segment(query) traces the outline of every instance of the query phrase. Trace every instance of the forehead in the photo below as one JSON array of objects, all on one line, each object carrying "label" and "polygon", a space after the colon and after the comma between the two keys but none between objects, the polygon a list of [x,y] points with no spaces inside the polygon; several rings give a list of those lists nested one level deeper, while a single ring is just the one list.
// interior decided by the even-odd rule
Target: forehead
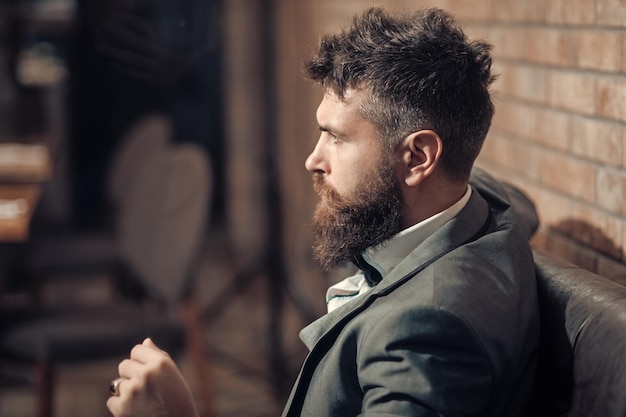
[{"label": "forehead", "polygon": [[369,122],[363,118],[361,111],[363,105],[366,99],[366,93],[358,90],[347,90],[342,99],[330,90],[325,91],[321,102],[318,107],[316,115],[318,123],[321,128],[332,130],[332,129],[347,128]]}]

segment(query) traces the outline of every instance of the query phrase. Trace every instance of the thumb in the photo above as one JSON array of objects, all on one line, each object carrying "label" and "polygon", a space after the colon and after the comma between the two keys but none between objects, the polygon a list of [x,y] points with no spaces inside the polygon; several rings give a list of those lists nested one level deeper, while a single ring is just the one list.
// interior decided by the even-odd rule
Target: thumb
[{"label": "thumb", "polygon": [[162,351],[152,340],[151,338],[146,338],[142,343],[142,345],[159,351]]}]

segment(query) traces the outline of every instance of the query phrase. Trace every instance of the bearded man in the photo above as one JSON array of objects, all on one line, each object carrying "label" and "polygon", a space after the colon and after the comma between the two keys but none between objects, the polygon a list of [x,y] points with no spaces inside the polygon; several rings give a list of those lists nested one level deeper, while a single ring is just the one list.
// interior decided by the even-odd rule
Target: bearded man
[{"label": "bearded man", "polygon": [[[307,63],[308,76],[323,87],[324,95],[316,115],[321,134],[305,165],[313,173],[314,187],[322,198],[314,214],[315,258],[325,270],[353,262],[360,271],[330,288],[327,294],[328,314],[306,327],[300,334],[309,351],[282,417],[413,416],[449,416],[516,417],[525,415],[531,395],[538,338],[538,313],[533,260],[528,239],[538,224],[533,204],[518,192],[472,167],[488,132],[494,110],[489,91],[492,81],[490,47],[484,42],[470,42],[452,17],[440,9],[426,9],[407,16],[391,16],[374,7],[355,19],[350,29],[322,39],[318,54]],[[120,365],[120,395],[110,398],[108,405],[115,416],[143,416],[152,403],[154,415],[194,416],[184,382],[172,365],[162,367],[169,376],[160,377],[150,359],[166,357],[149,340],[134,349],[130,359]]]}]

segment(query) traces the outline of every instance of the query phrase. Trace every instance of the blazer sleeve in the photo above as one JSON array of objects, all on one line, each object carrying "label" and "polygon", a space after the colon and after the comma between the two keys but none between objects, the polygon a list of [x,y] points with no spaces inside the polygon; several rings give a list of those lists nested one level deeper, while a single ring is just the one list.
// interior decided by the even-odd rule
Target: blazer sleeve
[{"label": "blazer sleeve", "polygon": [[361,417],[375,417],[410,416],[415,417],[438,416],[483,416],[493,394],[493,374],[488,357],[472,328],[457,316],[441,308],[431,307],[402,309],[397,306],[379,319],[359,344],[357,360],[359,382],[364,394]]}]

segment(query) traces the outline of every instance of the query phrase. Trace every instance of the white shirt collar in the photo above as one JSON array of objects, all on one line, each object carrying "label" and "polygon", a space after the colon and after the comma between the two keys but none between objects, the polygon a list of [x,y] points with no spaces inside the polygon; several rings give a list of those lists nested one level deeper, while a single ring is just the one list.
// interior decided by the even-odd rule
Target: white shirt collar
[{"label": "white shirt collar", "polygon": [[[466,192],[457,202],[448,208],[400,232],[390,240],[383,245],[366,250],[363,254],[365,261],[377,269],[383,278],[399,263],[405,258],[418,246],[447,222],[455,217],[465,206],[469,200],[472,192],[472,188],[468,185]],[[327,307],[330,312],[354,298],[367,292],[370,288],[360,270],[354,275],[347,278],[329,288],[326,295]]]},{"label": "white shirt collar", "polygon": [[431,235],[450,220],[454,218],[465,206],[469,200],[472,191],[471,186],[468,185],[465,193],[458,201],[448,208],[418,223],[403,230],[383,245],[374,248],[370,248],[365,251],[363,255],[364,259],[378,270],[384,278],[394,267],[418,246],[426,240]]}]

